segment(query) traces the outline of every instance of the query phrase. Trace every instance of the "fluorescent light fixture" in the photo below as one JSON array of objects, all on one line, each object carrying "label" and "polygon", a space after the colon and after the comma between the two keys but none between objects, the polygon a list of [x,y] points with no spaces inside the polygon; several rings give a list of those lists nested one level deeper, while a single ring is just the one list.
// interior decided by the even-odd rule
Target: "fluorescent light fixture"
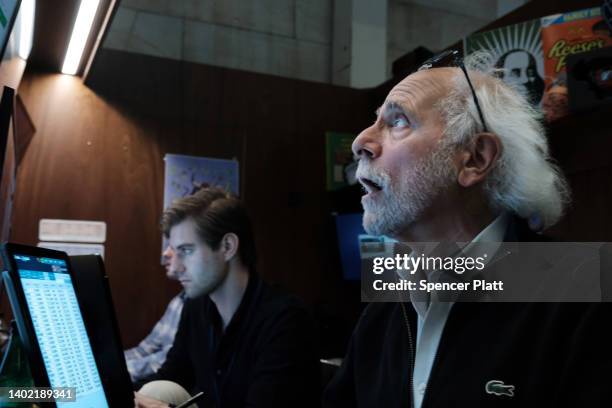
[{"label": "fluorescent light fixture", "polygon": [[29,56],[32,47],[33,33],[35,14],[35,0],[22,0],[20,14],[20,27],[18,53],[20,58],[27,60]]},{"label": "fluorescent light fixture", "polygon": [[100,0],[81,0],[77,16],[61,72],[65,74],[73,75],[77,73],[81,60],[84,48],[90,33],[92,25]]}]

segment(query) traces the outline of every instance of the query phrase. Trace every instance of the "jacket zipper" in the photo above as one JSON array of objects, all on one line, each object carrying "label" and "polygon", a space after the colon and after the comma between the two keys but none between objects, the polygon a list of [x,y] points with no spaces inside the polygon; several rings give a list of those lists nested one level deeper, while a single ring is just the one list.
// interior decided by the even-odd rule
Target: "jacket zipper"
[{"label": "jacket zipper", "polygon": [[414,390],[413,377],[414,371],[415,355],[413,339],[412,333],[406,309],[404,303],[400,302],[407,331],[408,337],[410,356],[410,365],[409,369],[410,387],[409,397],[410,403],[410,407],[414,408]]},{"label": "jacket zipper", "polygon": [[452,312],[452,308],[449,313],[443,329],[441,335],[440,341],[434,355],[434,359],[433,359],[429,377],[425,388],[421,405],[421,408],[426,407],[426,399],[432,374],[434,373],[434,369],[436,368],[440,346],[442,343],[442,339],[444,338],[444,334],[446,330],[448,320]]},{"label": "jacket zipper", "polygon": [[431,374],[437,362],[438,357],[438,353],[439,347],[438,347],[435,352],[430,373],[430,377],[428,380],[426,384],[421,405],[421,408],[422,408],[426,406],[425,404],[430,381],[429,380],[431,378]]}]

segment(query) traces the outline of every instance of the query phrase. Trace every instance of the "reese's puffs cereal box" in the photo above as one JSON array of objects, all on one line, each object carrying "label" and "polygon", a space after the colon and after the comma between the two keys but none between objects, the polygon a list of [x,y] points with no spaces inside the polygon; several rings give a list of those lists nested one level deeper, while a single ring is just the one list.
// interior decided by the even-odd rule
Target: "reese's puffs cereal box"
[{"label": "reese's puffs cereal box", "polygon": [[541,19],[541,35],[544,63],[545,88],[542,105],[547,121],[551,121],[567,114],[567,85],[566,60],[569,55],[591,51],[612,45],[612,39],[611,32],[601,14],[601,7],[576,11],[548,16]]},{"label": "reese's puffs cereal box", "polygon": [[590,51],[612,45],[612,40],[610,30],[601,16],[601,8],[597,7],[578,11],[553,15],[542,18],[541,29],[541,36],[543,45],[545,80],[548,85],[561,73],[566,71],[566,59],[568,55]]}]

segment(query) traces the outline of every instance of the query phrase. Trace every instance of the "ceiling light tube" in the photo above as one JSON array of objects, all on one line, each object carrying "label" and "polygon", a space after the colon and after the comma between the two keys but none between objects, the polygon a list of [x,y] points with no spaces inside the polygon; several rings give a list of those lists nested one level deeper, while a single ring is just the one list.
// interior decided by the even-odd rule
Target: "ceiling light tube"
[{"label": "ceiling light tube", "polygon": [[74,75],[77,73],[82,57],[83,52],[88,39],[100,0],[81,0],[78,13],[75,22],[61,72],[65,74]]},{"label": "ceiling light tube", "polygon": [[33,33],[35,14],[35,4],[34,0],[23,0],[21,4],[20,17],[20,28],[19,39],[18,54],[22,59],[27,60],[29,56],[32,47]]}]

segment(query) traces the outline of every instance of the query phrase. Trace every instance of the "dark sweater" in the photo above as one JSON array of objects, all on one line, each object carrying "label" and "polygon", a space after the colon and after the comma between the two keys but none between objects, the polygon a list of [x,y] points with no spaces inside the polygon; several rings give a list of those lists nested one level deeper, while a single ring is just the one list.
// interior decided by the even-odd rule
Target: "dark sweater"
[{"label": "dark sweater", "polygon": [[[605,326],[610,320],[610,309],[607,304],[491,303],[456,303],[449,315],[430,376],[422,407],[526,407],[530,406],[547,407],[571,406],[597,407],[612,406],[609,385],[612,370],[610,348],[612,340]],[[368,305],[355,331],[344,364],[326,391],[324,407],[397,407],[407,408],[411,406],[411,377],[414,358],[400,304],[379,304]],[[492,380],[499,380],[514,387],[514,396],[486,394],[486,383]],[[414,342],[416,331],[416,315],[410,304],[406,304]]]},{"label": "dark sweater", "polygon": [[264,283],[256,274],[251,274],[248,285],[240,305],[223,334],[221,328],[221,319],[214,303],[206,296],[188,300],[184,307],[175,340],[164,364],[153,379],[163,379],[177,382],[192,393],[203,391],[205,395],[199,407],[309,407],[319,404],[319,373],[315,347],[313,323],[309,314],[297,298],[286,295]]},{"label": "dark sweater", "polygon": [[[608,328],[612,313],[611,304],[560,303],[456,303],[451,310],[443,332],[423,399],[422,408],[441,407],[541,407],[576,406],[595,407],[612,406],[609,384],[612,374],[612,337]],[[406,318],[400,303],[370,304],[364,312],[354,332],[343,365],[325,392],[323,407],[397,407],[407,408],[412,406],[411,386],[417,328],[417,316],[411,304],[405,304]],[[509,226],[505,241],[542,241],[541,237],[529,232],[526,226],[515,221]],[[513,395],[487,393],[487,383],[495,380],[514,386]]]}]

